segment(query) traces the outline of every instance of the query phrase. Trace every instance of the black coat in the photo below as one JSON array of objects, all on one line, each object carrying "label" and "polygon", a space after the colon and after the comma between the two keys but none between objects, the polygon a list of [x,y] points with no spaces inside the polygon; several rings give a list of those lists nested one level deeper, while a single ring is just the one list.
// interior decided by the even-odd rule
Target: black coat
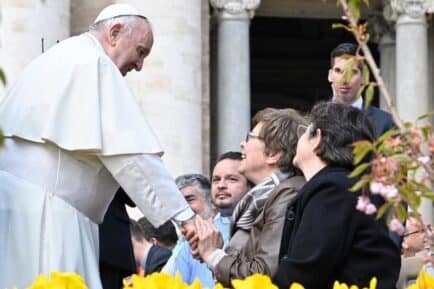
[{"label": "black coat", "polygon": [[281,288],[287,289],[292,282],[299,282],[307,289],[321,289],[332,288],[335,280],[351,285],[357,285],[361,288],[368,287],[370,279],[375,276],[378,280],[377,289],[394,289],[400,270],[400,252],[389,237],[387,228],[384,222],[376,220],[375,217],[356,210],[356,206],[358,194],[347,191],[355,181],[346,178],[350,171],[340,168],[326,167],[309,180],[299,193],[297,199],[289,204],[284,229],[281,246],[279,268],[277,273],[274,277],[274,282]]},{"label": "black coat", "polygon": [[136,266],[133,251],[130,230],[130,220],[125,207],[126,204],[130,206],[136,206],[121,188],[117,192],[108,209],[105,215],[103,222],[99,227],[100,260],[100,263],[105,263],[122,270],[123,271],[129,271],[132,273],[136,271]]}]

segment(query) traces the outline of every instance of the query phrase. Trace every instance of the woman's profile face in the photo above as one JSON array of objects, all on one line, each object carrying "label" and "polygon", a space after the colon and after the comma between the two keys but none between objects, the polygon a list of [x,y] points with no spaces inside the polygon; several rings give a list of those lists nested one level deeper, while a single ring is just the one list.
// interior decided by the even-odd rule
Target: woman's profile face
[{"label": "woman's profile face", "polygon": [[312,158],[316,156],[315,151],[315,147],[317,143],[318,134],[311,136],[312,124],[310,124],[300,136],[297,145],[296,153],[293,161],[293,165],[297,167],[303,171],[303,167],[312,160]]}]

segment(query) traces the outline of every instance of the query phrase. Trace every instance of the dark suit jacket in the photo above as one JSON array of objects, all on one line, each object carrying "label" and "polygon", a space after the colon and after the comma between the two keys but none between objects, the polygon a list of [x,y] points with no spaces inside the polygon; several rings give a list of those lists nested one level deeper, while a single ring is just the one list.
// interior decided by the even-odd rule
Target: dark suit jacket
[{"label": "dark suit jacket", "polygon": [[373,123],[375,131],[375,136],[378,137],[395,126],[391,116],[389,113],[373,106],[369,106],[371,107],[368,107],[367,112]]},{"label": "dark suit jacket", "polygon": [[326,167],[310,179],[300,191],[295,201],[289,204],[286,216],[280,252],[280,261],[278,270],[274,278],[275,285],[287,289],[292,282],[298,282],[308,289],[323,289],[332,288],[335,280],[351,285],[356,285],[360,288],[369,286],[370,279],[375,276],[378,281],[377,289],[394,289],[399,274],[400,266],[400,254],[399,250],[388,236],[388,230],[385,223],[372,216],[356,210],[356,206],[358,194],[347,191],[356,181],[347,177],[350,171],[340,168]]},{"label": "dark suit jacket", "polygon": [[151,274],[155,272],[160,272],[163,266],[165,265],[172,254],[172,251],[164,247],[159,246],[157,245],[153,245],[150,249],[147,256],[146,260],[145,267],[143,268],[146,274]]},{"label": "dark suit jacket", "polygon": [[132,206],[136,206],[120,187],[109,207],[104,218],[103,222],[99,227],[100,260],[100,261],[123,270],[135,272],[136,268],[129,226],[130,226],[130,219],[125,208],[125,204]]}]

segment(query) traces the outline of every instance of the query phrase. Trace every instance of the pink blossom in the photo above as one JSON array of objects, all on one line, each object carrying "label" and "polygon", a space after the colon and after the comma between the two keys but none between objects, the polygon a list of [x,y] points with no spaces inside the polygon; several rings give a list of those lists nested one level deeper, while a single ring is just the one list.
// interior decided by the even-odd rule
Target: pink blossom
[{"label": "pink blossom", "polygon": [[365,212],[366,208],[370,202],[369,198],[366,196],[363,195],[358,197],[358,201],[356,207],[356,209],[360,211]]},{"label": "pink blossom", "polygon": [[418,156],[418,161],[425,165],[430,163],[431,160],[429,156],[420,156],[419,158]]},{"label": "pink blossom", "polygon": [[396,187],[393,185],[387,185],[382,188],[381,195],[387,199],[390,199],[396,197],[398,195],[398,191]]},{"label": "pink blossom", "polygon": [[375,206],[376,205],[373,205],[368,197],[364,195],[358,197],[358,201],[356,207],[356,209],[367,214],[372,214],[376,212],[377,210]]},{"label": "pink blossom", "polygon": [[371,203],[367,205],[365,209],[365,213],[369,215],[374,214],[377,210],[376,206],[373,204]]},{"label": "pink blossom", "polygon": [[379,194],[381,191],[383,187],[383,184],[380,182],[374,181],[370,183],[370,191],[374,194]]},{"label": "pink blossom", "polygon": [[390,230],[395,232],[399,235],[403,235],[405,231],[405,229],[402,223],[395,217],[391,220],[391,221],[389,225]]}]

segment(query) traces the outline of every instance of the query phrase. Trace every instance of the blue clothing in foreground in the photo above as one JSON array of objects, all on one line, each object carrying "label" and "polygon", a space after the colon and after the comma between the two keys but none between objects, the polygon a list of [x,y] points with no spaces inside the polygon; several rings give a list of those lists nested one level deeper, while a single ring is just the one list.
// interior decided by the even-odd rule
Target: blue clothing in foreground
[{"label": "blue clothing in foreground", "polygon": [[[201,282],[203,288],[213,288],[215,284],[213,274],[206,264],[199,261],[192,256],[190,249],[189,243],[185,240],[181,245],[179,252],[176,257],[174,268],[174,272],[180,272],[181,275],[184,282],[192,284],[196,278]],[[230,217],[224,217],[219,214],[217,214],[214,219],[214,223],[221,233],[224,241],[224,249],[227,244],[229,239],[229,235]]]}]

